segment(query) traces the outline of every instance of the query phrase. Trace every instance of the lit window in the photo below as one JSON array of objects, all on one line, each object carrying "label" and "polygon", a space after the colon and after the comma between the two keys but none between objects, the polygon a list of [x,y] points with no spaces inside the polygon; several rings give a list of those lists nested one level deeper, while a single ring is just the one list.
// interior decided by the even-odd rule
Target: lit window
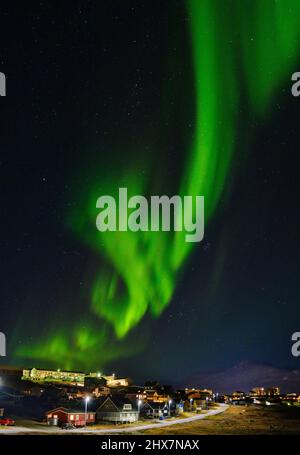
[{"label": "lit window", "polygon": [[58,418],[58,415],[54,415],[53,418]]},{"label": "lit window", "polygon": [[76,421],[80,420],[79,419],[79,415],[76,415]]},{"label": "lit window", "polygon": [[70,420],[74,420],[74,415],[70,415]]},{"label": "lit window", "polygon": [[48,418],[52,418],[52,414],[48,414]]}]

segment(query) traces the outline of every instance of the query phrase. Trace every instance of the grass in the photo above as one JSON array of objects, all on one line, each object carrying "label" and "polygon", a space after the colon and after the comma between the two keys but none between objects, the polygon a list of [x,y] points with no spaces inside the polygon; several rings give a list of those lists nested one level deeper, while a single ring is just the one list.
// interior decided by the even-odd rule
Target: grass
[{"label": "grass", "polygon": [[219,435],[233,434],[237,435],[282,434],[300,434],[300,409],[280,406],[276,407],[269,407],[250,405],[252,406],[232,406],[226,411],[218,415],[210,416],[205,419],[171,427],[152,429],[154,430],[146,430],[140,433],[151,435],[191,435],[196,434]]}]

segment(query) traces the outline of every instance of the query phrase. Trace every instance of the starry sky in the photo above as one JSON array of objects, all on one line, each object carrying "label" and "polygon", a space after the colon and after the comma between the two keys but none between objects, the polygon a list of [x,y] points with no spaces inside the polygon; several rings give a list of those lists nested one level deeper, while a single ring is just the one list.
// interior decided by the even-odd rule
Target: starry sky
[{"label": "starry sky", "polygon": [[[282,367],[299,368],[300,362],[291,356],[291,334],[300,330],[298,305],[299,281],[299,100],[291,95],[291,74],[300,68],[300,8],[294,0],[279,3],[272,0],[247,2],[226,0],[221,12],[216,0],[128,1],[101,1],[0,3],[0,70],[7,76],[7,96],[0,99],[1,252],[0,329],[8,338],[8,357],[0,361],[7,364],[97,370],[127,374],[139,381],[151,378],[177,382],[199,371],[226,369],[245,360]],[[95,229],[95,199],[102,194],[113,194],[123,184],[134,194],[204,194],[206,201],[206,222],[204,240],[197,245],[185,244],[182,237],[166,233],[143,236],[136,232],[120,236],[100,234]]]}]

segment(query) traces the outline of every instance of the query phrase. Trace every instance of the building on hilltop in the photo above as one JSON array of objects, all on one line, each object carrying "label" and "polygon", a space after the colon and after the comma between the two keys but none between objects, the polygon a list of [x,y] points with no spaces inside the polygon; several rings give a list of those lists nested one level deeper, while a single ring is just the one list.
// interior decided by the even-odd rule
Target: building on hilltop
[{"label": "building on hilltop", "polygon": [[53,382],[66,383],[79,386],[93,387],[127,387],[129,384],[129,378],[118,378],[114,374],[110,376],[102,375],[99,373],[91,372],[87,373],[80,371],[53,370],[36,368],[31,368],[29,369],[23,369],[22,378],[24,380],[36,382]]}]

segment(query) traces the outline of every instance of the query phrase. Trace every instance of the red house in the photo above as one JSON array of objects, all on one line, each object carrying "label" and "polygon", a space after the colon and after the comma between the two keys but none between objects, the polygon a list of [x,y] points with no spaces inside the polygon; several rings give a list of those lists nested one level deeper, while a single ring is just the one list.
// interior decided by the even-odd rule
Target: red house
[{"label": "red house", "polygon": [[67,423],[69,423],[75,426],[84,426],[88,424],[92,424],[95,423],[95,412],[87,412],[87,415],[82,409],[70,409],[62,407],[59,407],[54,409],[47,412],[46,415],[47,423],[50,425],[61,425]]}]

